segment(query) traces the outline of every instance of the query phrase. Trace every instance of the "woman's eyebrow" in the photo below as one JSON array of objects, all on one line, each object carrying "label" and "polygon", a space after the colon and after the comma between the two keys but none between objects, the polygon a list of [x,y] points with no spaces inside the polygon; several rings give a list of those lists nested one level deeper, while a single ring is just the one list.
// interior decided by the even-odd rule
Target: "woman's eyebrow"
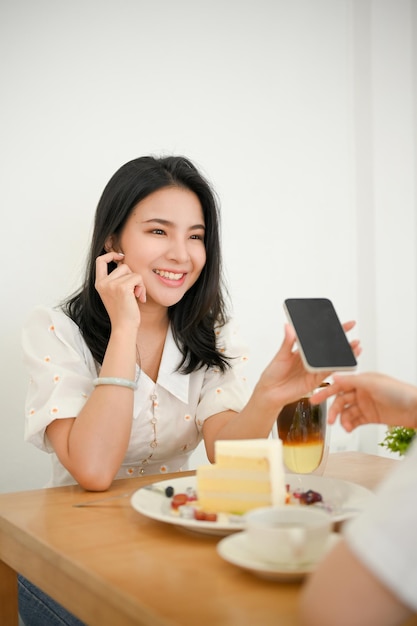
[{"label": "woman's eyebrow", "polygon": [[[161,225],[173,227],[175,227],[175,223],[169,220],[168,220],[161,218],[152,218],[148,220],[146,220],[142,223],[148,224],[149,223],[157,223]],[[190,226],[189,230],[205,230],[205,225],[203,224],[197,224]]]}]

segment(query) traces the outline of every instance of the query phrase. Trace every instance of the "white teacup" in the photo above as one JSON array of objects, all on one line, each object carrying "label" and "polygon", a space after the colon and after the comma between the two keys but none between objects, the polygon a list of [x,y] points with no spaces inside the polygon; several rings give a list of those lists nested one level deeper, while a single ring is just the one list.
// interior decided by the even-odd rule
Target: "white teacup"
[{"label": "white teacup", "polygon": [[280,566],[294,567],[317,562],[323,555],[327,545],[332,526],[331,516],[324,511],[306,506],[292,506],[286,505],[256,509],[245,514],[247,537],[249,548],[255,556],[265,562]]}]

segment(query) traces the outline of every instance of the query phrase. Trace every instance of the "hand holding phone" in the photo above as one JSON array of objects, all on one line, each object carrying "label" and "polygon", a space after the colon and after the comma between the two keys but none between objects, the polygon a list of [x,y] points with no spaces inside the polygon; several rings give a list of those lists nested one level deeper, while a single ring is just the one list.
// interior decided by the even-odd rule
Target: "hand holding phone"
[{"label": "hand holding phone", "polygon": [[352,370],[356,368],[357,362],[342,325],[331,301],[326,298],[292,298],[284,300],[284,309],[290,322],[294,328],[299,349],[305,368],[310,372],[323,371]]}]

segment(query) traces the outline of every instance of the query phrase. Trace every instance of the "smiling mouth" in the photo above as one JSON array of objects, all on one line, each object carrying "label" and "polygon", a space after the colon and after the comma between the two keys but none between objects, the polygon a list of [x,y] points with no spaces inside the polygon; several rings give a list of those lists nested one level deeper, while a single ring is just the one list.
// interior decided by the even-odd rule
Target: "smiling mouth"
[{"label": "smiling mouth", "polygon": [[162,277],[171,280],[179,280],[184,277],[184,273],[178,273],[170,272],[163,270],[154,269],[153,272]]}]

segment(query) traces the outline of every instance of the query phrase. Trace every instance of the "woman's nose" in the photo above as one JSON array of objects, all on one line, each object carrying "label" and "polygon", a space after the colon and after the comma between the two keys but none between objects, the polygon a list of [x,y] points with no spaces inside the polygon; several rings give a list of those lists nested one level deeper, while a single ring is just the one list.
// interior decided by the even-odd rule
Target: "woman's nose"
[{"label": "woman's nose", "polygon": [[188,261],[190,257],[189,251],[188,249],[187,242],[180,239],[176,239],[171,241],[171,245],[168,252],[168,257],[173,260],[180,262]]}]

